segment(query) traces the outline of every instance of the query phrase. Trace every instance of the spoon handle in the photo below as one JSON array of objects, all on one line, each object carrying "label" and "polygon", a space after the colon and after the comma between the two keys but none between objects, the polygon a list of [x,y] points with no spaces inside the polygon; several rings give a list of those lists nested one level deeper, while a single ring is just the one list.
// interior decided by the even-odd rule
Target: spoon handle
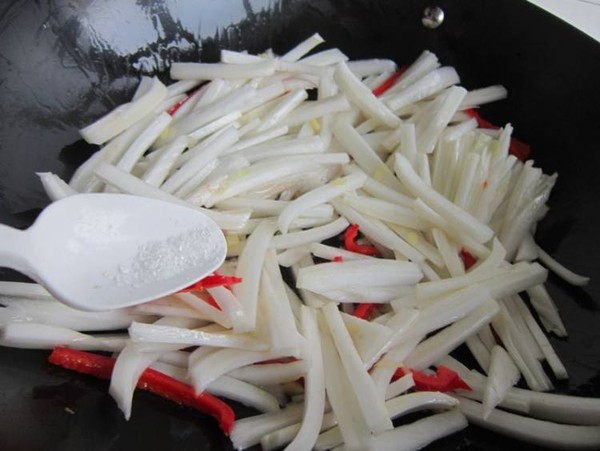
[{"label": "spoon handle", "polygon": [[35,272],[31,263],[32,255],[31,245],[27,231],[23,231],[4,225],[0,224],[0,267],[6,267],[14,269],[31,277]]}]

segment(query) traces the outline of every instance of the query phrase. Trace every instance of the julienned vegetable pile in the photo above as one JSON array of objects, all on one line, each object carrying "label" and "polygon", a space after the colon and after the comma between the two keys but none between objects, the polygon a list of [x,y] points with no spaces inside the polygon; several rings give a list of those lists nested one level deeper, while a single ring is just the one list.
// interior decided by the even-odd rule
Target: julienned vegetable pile
[{"label": "julienned vegetable pile", "polygon": [[[316,34],[282,56],[222,51],[220,64],[173,63],[170,76],[178,81],[166,87],[156,78],[143,77],[132,100],[80,131],[85,140],[102,146],[75,174],[68,184],[51,173],[39,174],[52,201],[77,192],[109,191],[157,198],[203,210],[225,230],[229,257],[218,272],[183,291],[133,308],[99,313],[80,312],[59,304],[39,285],[2,282],[2,345],[51,350],[50,363],[110,381],[110,393],[128,418],[136,386],[214,416],[237,450],[260,444],[262,448],[380,450],[416,449],[466,427],[469,422],[530,442],[559,449],[600,447],[600,400],[544,393],[554,388],[541,362],[546,362],[556,380],[568,377],[546,334],[567,335],[554,302],[544,286],[548,268],[572,284],[583,285],[589,280],[566,269],[538,247],[532,237],[537,223],[547,212],[546,202],[557,177],[543,174],[528,157],[528,146],[512,138],[512,126],[496,127],[478,115],[476,107],[507,95],[500,85],[469,91],[459,86],[459,75],[427,51],[405,68],[383,59],[351,61],[337,48],[309,54],[323,39]],[[237,420],[226,402],[215,396],[239,401],[260,410],[261,414]],[[470,370],[449,354],[464,343],[480,366]],[[421,419],[406,422],[404,415],[421,410]],[[89,331],[117,331],[95,335]]]}]

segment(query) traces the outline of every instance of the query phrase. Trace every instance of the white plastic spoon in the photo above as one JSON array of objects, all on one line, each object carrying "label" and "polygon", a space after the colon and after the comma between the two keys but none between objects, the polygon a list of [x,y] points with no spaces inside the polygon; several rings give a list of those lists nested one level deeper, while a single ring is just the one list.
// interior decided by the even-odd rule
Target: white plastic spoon
[{"label": "white plastic spoon", "polygon": [[91,311],[107,310],[135,305],[175,292],[205,277],[221,265],[226,255],[226,242],[222,232],[212,220],[198,210],[157,200],[122,194],[91,193],[74,195],[55,202],[45,208],[31,227],[23,231],[0,224],[0,266],[9,267],[21,272],[43,285],[59,300],[75,308]]}]

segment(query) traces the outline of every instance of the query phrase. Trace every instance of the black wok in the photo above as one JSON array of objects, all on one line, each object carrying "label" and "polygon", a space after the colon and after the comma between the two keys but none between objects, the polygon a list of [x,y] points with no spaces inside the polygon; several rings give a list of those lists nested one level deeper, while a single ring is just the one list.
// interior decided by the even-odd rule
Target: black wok
[{"label": "black wok", "polygon": [[[65,0],[0,1],[0,222],[24,229],[47,202],[34,172],[51,171],[67,178],[96,148],[80,141],[76,130],[130,97],[141,73],[164,76],[171,61],[216,61],[221,47],[258,52],[270,47],[280,53],[317,31],[330,47],[339,47],[352,58],[387,57],[402,63],[411,62],[424,48],[434,51],[443,63],[456,67],[467,89],[501,83],[509,89],[509,99],[483,108],[483,115],[494,123],[512,122],[516,136],[532,146],[534,160],[548,173],[559,171],[559,180],[550,202],[551,210],[537,231],[538,243],[571,269],[593,277],[585,289],[572,288],[551,276],[548,287],[557,302],[570,336],[566,340],[551,339],[570,374],[569,383],[557,385],[560,392],[600,398],[600,284],[599,280],[600,231],[600,157],[597,124],[600,101],[600,44],[523,0],[440,0],[433,3],[442,7],[447,15],[444,24],[434,31],[421,25],[422,9],[431,3],[417,0],[256,0],[107,0],[103,1]],[[45,352],[0,349],[0,449],[9,450],[199,449],[230,449],[231,445],[209,418],[144,393],[136,394],[131,422],[126,422],[107,392],[106,383],[48,366]],[[525,449],[521,443],[473,427],[433,445],[430,449]],[[20,278],[7,270],[0,270],[1,278]]]}]

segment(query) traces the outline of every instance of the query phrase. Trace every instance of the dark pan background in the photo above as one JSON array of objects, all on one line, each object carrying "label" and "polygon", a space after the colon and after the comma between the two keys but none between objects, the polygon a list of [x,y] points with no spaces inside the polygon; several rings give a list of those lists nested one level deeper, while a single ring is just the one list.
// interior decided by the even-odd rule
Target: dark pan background
[{"label": "dark pan background", "polygon": [[[436,52],[444,64],[456,66],[465,87],[474,88],[501,83],[509,89],[509,99],[483,108],[481,113],[493,123],[512,122],[517,137],[533,146],[533,159],[548,173],[559,171],[559,180],[550,202],[551,211],[538,229],[537,240],[545,249],[571,269],[594,277],[589,286],[577,290],[551,277],[549,284],[571,336],[565,340],[551,339],[572,377],[557,390],[577,395],[600,397],[600,319],[599,310],[600,204],[600,141],[598,131],[600,96],[600,45],[590,38],[522,0],[442,0],[435,2],[411,0],[290,0],[286,1],[264,0],[106,0],[102,1],[64,0],[0,0],[0,222],[25,229],[48,202],[34,172],[51,171],[67,178],[96,148],[80,141],[77,130],[129,98],[141,74],[165,75],[172,61],[216,61],[221,48],[258,52],[270,47],[281,53],[316,31],[322,34],[328,47],[339,47],[352,58],[387,57],[401,64],[412,62],[424,48]],[[232,447],[210,418],[145,393],[136,394],[131,422],[126,422],[107,392],[107,383],[51,367],[45,362],[46,352],[0,348],[0,450],[104,450],[137,449],[220,450]],[[435,444],[430,449],[502,450],[523,445],[477,428],[471,428]],[[432,3],[442,6],[447,14],[443,26],[436,30],[425,29],[419,22],[423,8]],[[9,270],[0,270],[1,278],[20,278]]]}]

